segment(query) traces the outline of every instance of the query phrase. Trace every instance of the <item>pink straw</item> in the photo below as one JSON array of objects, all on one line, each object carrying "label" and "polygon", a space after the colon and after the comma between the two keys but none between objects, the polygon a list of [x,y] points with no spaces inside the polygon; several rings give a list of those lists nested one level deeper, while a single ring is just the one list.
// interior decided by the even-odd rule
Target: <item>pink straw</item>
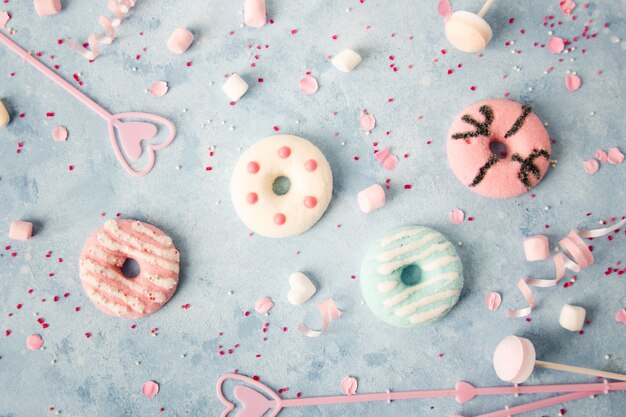
[{"label": "pink straw", "polygon": [[[108,122],[108,132],[112,147],[117,158],[128,173],[135,176],[142,176],[147,174],[152,170],[155,160],[155,152],[165,148],[171,144],[176,134],[175,126],[167,119],[151,114],[140,112],[132,112],[113,115],[34,57],[28,52],[19,46],[0,31],[0,41],[11,50],[54,82]],[[141,142],[156,137],[158,124],[166,126],[170,134],[160,143],[147,145],[143,149]],[[129,164],[128,159],[138,160],[145,150],[147,154],[147,161],[143,170],[136,170]],[[145,121],[133,121],[125,122],[121,119],[140,119]]]}]

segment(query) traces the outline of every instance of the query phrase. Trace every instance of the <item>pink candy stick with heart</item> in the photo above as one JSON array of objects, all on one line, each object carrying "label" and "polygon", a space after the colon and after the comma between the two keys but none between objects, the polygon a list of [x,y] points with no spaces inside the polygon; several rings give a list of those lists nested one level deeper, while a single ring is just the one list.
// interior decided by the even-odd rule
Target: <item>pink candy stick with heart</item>
[{"label": "pink candy stick with heart", "polygon": [[[454,397],[458,403],[466,403],[477,396],[496,395],[508,395],[550,393],[561,393],[565,392],[570,394],[545,400],[546,405],[537,406],[541,401],[518,407],[523,410],[510,415],[570,400],[612,391],[626,391],[626,382],[609,383],[573,384],[526,386],[512,386],[477,388],[467,382],[461,381],[457,383],[453,389],[425,390],[400,392],[391,392],[334,396],[287,399],[282,399],[272,390],[260,382],[248,377],[237,374],[225,374],[218,380],[216,388],[219,400],[224,404],[225,408],[220,417],[229,417],[236,407],[235,403],[228,400],[224,394],[224,383],[229,380],[239,381],[233,390],[233,396],[241,405],[237,407],[237,417],[276,417],[283,408],[381,401],[389,402],[396,400],[419,399],[446,397]],[[484,416],[494,417],[505,415],[492,413]],[[554,402],[558,397],[559,401]]]},{"label": "pink candy stick with heart", "polygon": [[[171,144],[176,134],[175,126],[168,120],[162,117],[142,112],[132,112],[113,115],[46,66],[3,34],[0,32],[0,42],[17,54],[34,67],[107,121],[109,136],[115,155],[127,172],[135,176],[143,176],[149,173],[154,165],[156,151],[163,149]],[[136,170],[129,164],[127,157],[134,161],[139,160],[143,152],[141,142],[156,137],[158,123],[167,127],[169,134],[162,143],[146,145],[145,149],[148,155],[144,170]],[[131,121],[125,122],[121,119],[138,119],[143,121]]]}]

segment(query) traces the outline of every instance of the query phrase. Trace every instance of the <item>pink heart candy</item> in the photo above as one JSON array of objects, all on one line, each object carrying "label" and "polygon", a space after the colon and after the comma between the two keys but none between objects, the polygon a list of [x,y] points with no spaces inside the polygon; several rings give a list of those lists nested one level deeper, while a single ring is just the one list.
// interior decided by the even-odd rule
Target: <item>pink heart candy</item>
[{"label": "pink heart candy", "polygon": [[460,381],[455,384],[456,397],[456,401],[461,404],[468,402],[473,399],[476,395],[475,391],[475,387],[468,383],[463,381]]},{"label": "pink heart candy", "polygon": [[263,384],[245,376],[236,374],[225,374],[218,380],[216,389],[218,398],[225,407],[220,417],[227,417],[235,408],[235,404],[228,400],[224,395],[223,391],[225,382],[229,380],[243,381],[246,385],[238,384],[233,390],[233,396],[242,404],[237,409],[237,417],[263,417],[273,407],[273,409],[267,417],[274,417],[282,410],[281,400],[276,394]]},{"label": "pink heart candy", "polygon": [[624,156],[622,152],[616,147],[609,149],[607,161],[612,164],[619,164],[623,162],[624,160]]}]

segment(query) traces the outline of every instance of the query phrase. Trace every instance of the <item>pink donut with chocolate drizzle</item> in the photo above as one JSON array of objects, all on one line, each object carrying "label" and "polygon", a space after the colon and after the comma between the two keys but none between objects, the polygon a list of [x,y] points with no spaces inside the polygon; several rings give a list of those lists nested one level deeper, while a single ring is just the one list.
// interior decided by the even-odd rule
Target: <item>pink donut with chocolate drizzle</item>
[{"label": "pink donut with chocolate drizzle", "polygon": [[[170,237],[157,228],[149,224],[133,220],[110,220],[90,235],[84,244],[79,261],[81,283],[90,300],[103,312],[110,315],[127,318],[137,318],[149,315],[159,310],[175,293],[179,279],[179,269],[180,257]],[[128,259],[134,260],[139,268],[139,273],[131,279],[121,271]]]},{"label": "pink donut with chocolate drizzle", "polygon": [[549,136],[543,124],[528,105],[521,105],[515,101],[500,99],[493,99],[475,103],[463,109],[454,119],[449,129],[447,143],[447,153],[450,166],[457,178],[473,192],[491,198],[508,198],[518,196],[530,190],[543,178],[551,163],[551,148]]}]

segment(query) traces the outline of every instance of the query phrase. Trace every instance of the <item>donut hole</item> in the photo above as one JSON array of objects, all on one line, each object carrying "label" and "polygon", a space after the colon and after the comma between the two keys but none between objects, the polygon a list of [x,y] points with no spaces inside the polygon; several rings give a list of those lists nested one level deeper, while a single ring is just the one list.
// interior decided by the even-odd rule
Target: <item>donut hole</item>
[{"label": "donut hole", "polygon": [[491,152],[496,155],[499,159],[504,159],[508,154],[508,149],[506,145],[502,142],[496,139],[495,139],[490,142],[489,147]]},{"label": "donut hole", "polygon": [[401,274],[400,279],[403,284],[407,286],[411,286],[415,285],[420,282],[422,273],[420,268],[416,265],[412,264],[407,266],[402,270]]},{"label": "donut hole", "polygon": [[285,176],[278,176],[274,181],[272,186],[272,190],[276,195],[281,196],[286,194],[290,191],[291,184],[290,179]]},{"label": "donut hole", "polygon": [[131,258],[127,258],[121,268],[121,272],[124,277],[130,279],[134,278],[139,275],[140,271],[140,269],[139,265],[136,260],[135,260]]}]

